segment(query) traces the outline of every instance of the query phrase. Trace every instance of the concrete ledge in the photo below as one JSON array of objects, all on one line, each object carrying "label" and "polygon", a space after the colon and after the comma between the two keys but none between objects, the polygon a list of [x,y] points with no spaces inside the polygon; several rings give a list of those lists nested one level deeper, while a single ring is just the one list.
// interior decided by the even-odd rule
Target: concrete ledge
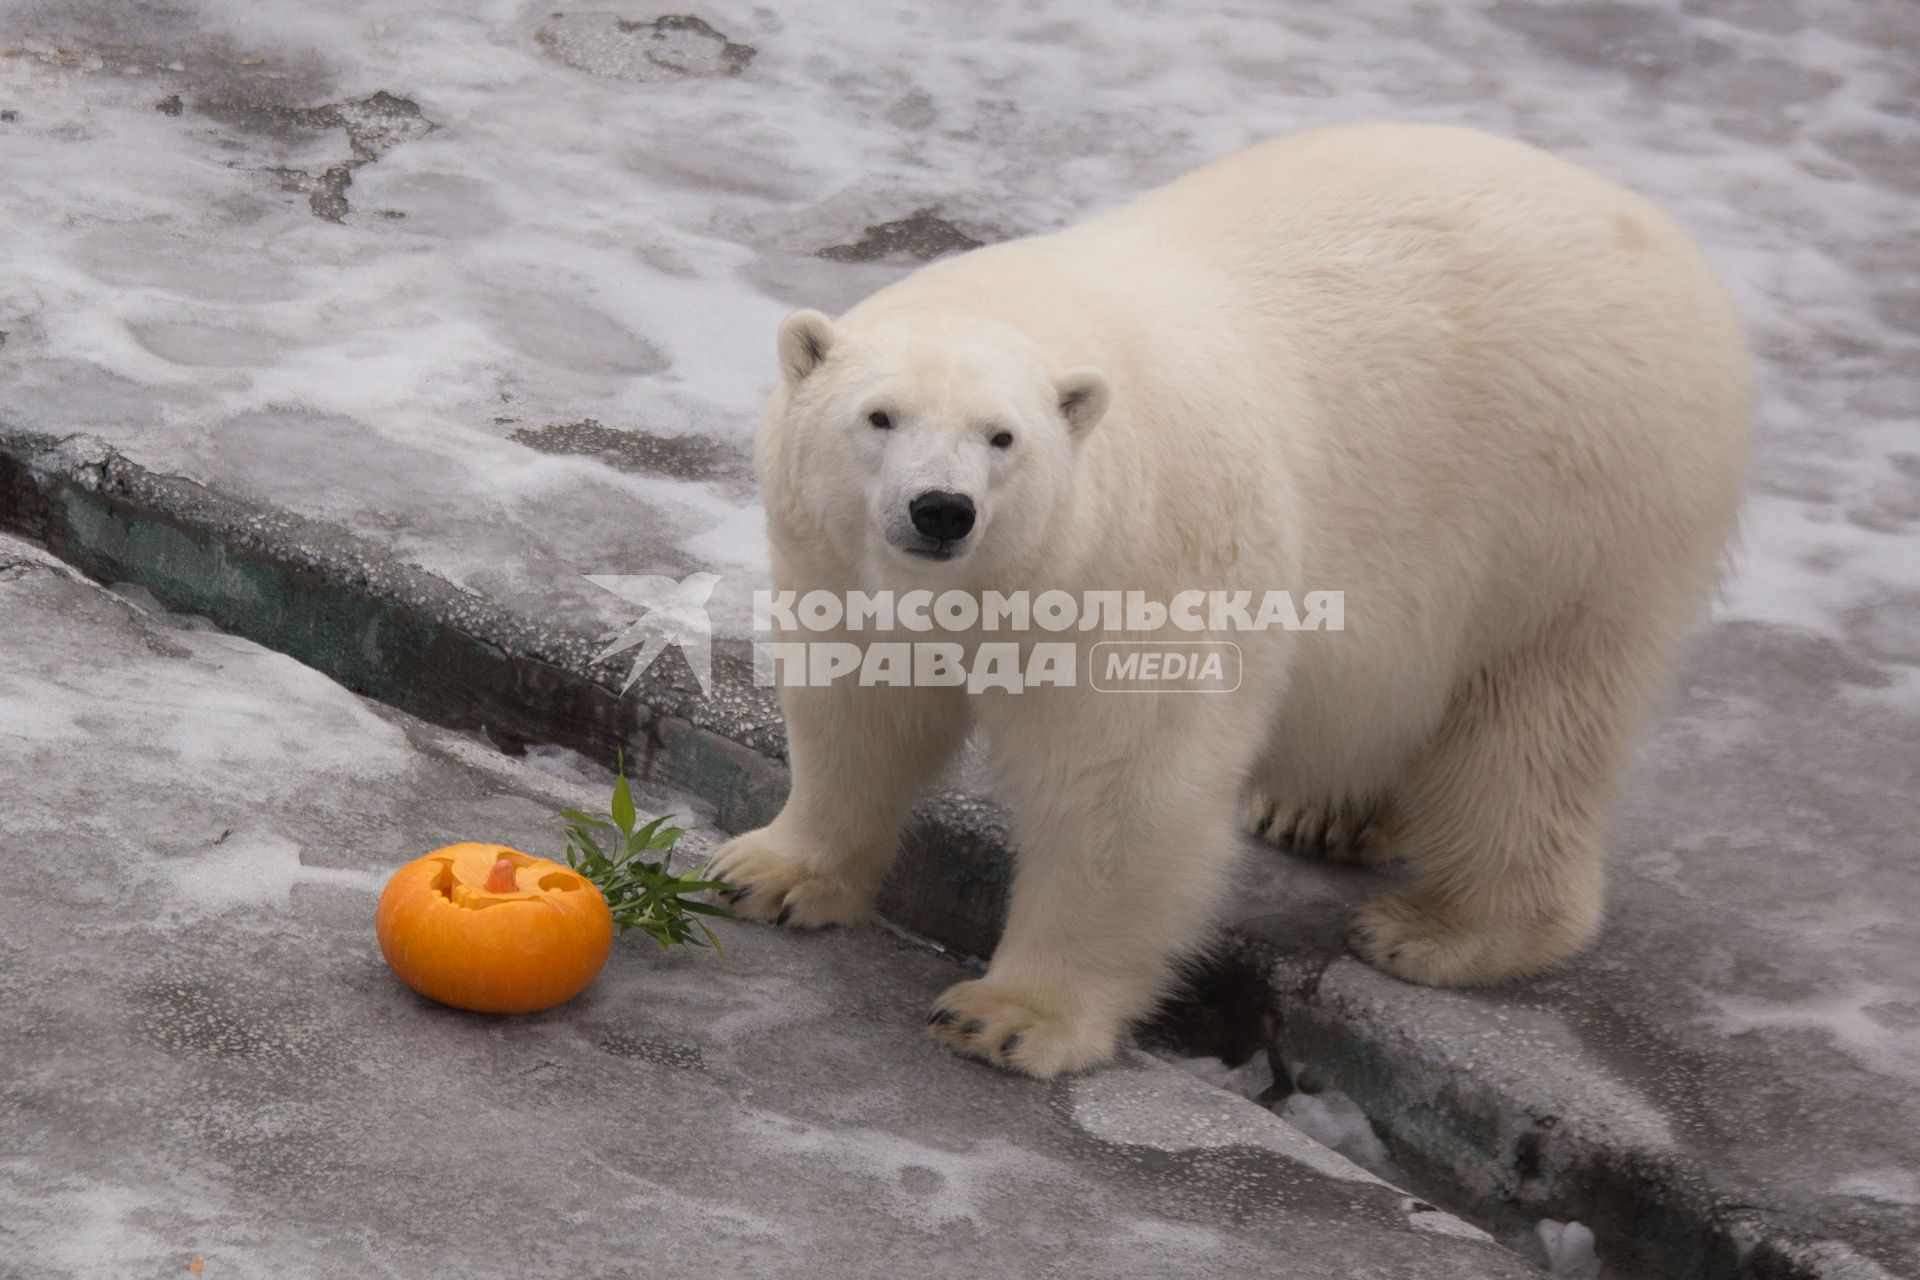
[{"label": "concrete ledge", "polygon": [[1766,1280],[1894,1280],[1894,1274],[1769,1201],[1766,1187],[1738,1186],[1688,1152],[1673,1118],[1607,1068],[1556,1019],[1503,1006],[1473,993],[1431,990],[1403,984],[1350,957],[1293,956],[1241,938],[1242,963],[1263,963],[1275,1004],[1274,1074],[1309,1092],[1334,1087],[1356,1101],[1386,1139],[1396,1161],[1441,1199],[1468,1206],[1479,1223],[1509,1238],[1542,1218],[1576,1219],[1594,1231],[1611,1266],[1628,1274]]},{"label": "concrete ledge", "polygon": [[[608,763],[621,751],[639,776],[687,790],[710,803],[723,830],[756,826],[776,813],[787,789],[784,737],[773,698],[751,684],[746,653],[716,646],[713,697],[703,699],[675,663],[621,697],[616,671],[591,659],[601,640],[518,618],[423,571],[391,562],[346,533],[230,500],[186,481],[153,475],[97,442],[0,431],[0,527],[34,539],[97,580],[137,582],[170,609],[204,615],[225,629],[291,655],[357,691],[443,726],[484,730],[503,746],[554,742]],[[1575,1218],[1596,1228],[1610,1263],[1689,1280],[1866,1280],[1891,1274],[1766,1200],[1764,1189],[1731,1186],[1674,1142],[1661,1117],[1612,1089],[1548,1034],[1520,1038],[1470,998],[1406,987],[1343,957],[1333,943],[1303,952],[1254,936],[1230,934],[1154,1032],[1190,1050],[1239,1062],[1259,1051],[1274,1055],[1277,1080],[1341,1090],[1358,1101],[1394,1155],[1435,1198],[1499,1230],[1542,1217]],[[992,806],[972,796],[938,795],[919,808],[882,906],[894,921],[964,953],[987,954],[999,929],[1009,872],[1005,827]],[[1501,1037],[1500,1055],[1484,1053],[1486,1037]]]}]

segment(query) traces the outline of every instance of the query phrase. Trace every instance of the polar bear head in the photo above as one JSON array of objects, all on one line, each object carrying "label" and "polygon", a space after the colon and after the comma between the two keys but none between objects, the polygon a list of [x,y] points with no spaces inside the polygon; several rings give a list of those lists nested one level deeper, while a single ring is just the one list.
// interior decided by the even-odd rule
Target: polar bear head
[{"label": "polar bear head", "polygon": [[836,325],[819,311],[800,310],[782,324],[777,342],[783,382],[769,406],[759,458],[770,519],[776,531],[828,540],[844,560],[875,575],[963,583],[989,581],[997,571],[1018,566],[1042,544],[1071,496],[1080,447],[1104,414],[1110,399],[1109,381],[1090,366],[1055,370],[1034,341],[1009,325],[973,315],[942,310],[892,309]]}]

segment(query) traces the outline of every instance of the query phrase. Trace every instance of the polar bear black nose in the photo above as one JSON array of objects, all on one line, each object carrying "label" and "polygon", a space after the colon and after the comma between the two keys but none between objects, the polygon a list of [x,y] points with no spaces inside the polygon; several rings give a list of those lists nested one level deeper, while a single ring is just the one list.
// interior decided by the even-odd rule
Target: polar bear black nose
[{"label": "polar bear black nose", "polygon": [[929,490],[913,498],[909,505],[909,513],[915,529],[925,536],[942,541],[955,541],[967,537],[975,523],[975,508],[971,498],[964,494],[947,491]]}]

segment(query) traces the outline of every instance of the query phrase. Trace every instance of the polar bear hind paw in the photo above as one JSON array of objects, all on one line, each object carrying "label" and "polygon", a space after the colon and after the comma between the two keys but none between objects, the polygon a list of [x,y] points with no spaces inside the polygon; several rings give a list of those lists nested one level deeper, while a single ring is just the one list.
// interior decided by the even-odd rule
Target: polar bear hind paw
[{"label": "polar bear hind paw", "polygon": [[1539,975],[1558,966],[1590,937],[1594,926],[1581,918],[1559,917],[1531,922],[1465,918],[1441,902],[1417,893],[1389,896],[1363,906],[1355,915],[1348,945],[1362,958],[1385,972],[1409,982],[1430,986],[1470,986],[1489,985]]},{"label": "polar bear hind paw", "polygon": [[1315,803],[1292,806],[1283,805],[1257,789],[1250,797],[1248,827],[1250,834],[1286,852],[1338,862],[1375,866],[1397,858],[1390,836],[1390,803],[1378,797],[1330,799]]}]

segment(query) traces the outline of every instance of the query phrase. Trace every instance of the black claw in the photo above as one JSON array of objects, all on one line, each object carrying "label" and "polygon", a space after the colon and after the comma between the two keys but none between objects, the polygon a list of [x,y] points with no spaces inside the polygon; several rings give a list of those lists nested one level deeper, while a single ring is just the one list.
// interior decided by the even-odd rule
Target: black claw
[{"label": "black claw", "polygon": [[784,904],[775,919],[775,924],[783,926],[788,924],[793,912],[793,904],[789,902]]},{"label": "black claw", "polygon": [[928,1017],[927,1022],[928,1026],[946,1026],[955,1020],[955,1015],[949,1010],[942,1008],[933,1011]]},{"label": "black claw", "polygon": [[1400,957],[1403,948],[1397,947],[1389,952],[1386,958],[1389,960],[1396,960]]},{"label": "black claw", "polygon": [[753,888],[750,884],[730,888],[721,895],[732,905],[737,905],[751,895]]},{"label": "black claw", "polygon": [[964,1036],[971,1037],[978,1035],[985,1027],[984,1020],[975,1018],[962,1025],[961,1032]]},{"label": "black claw", "polygon": [[1004,1057],[1010,1056],[1023,1039],[1022,1034],[1017,1033],[1005,1038],[1000,1047],[1000,1054]]}]

